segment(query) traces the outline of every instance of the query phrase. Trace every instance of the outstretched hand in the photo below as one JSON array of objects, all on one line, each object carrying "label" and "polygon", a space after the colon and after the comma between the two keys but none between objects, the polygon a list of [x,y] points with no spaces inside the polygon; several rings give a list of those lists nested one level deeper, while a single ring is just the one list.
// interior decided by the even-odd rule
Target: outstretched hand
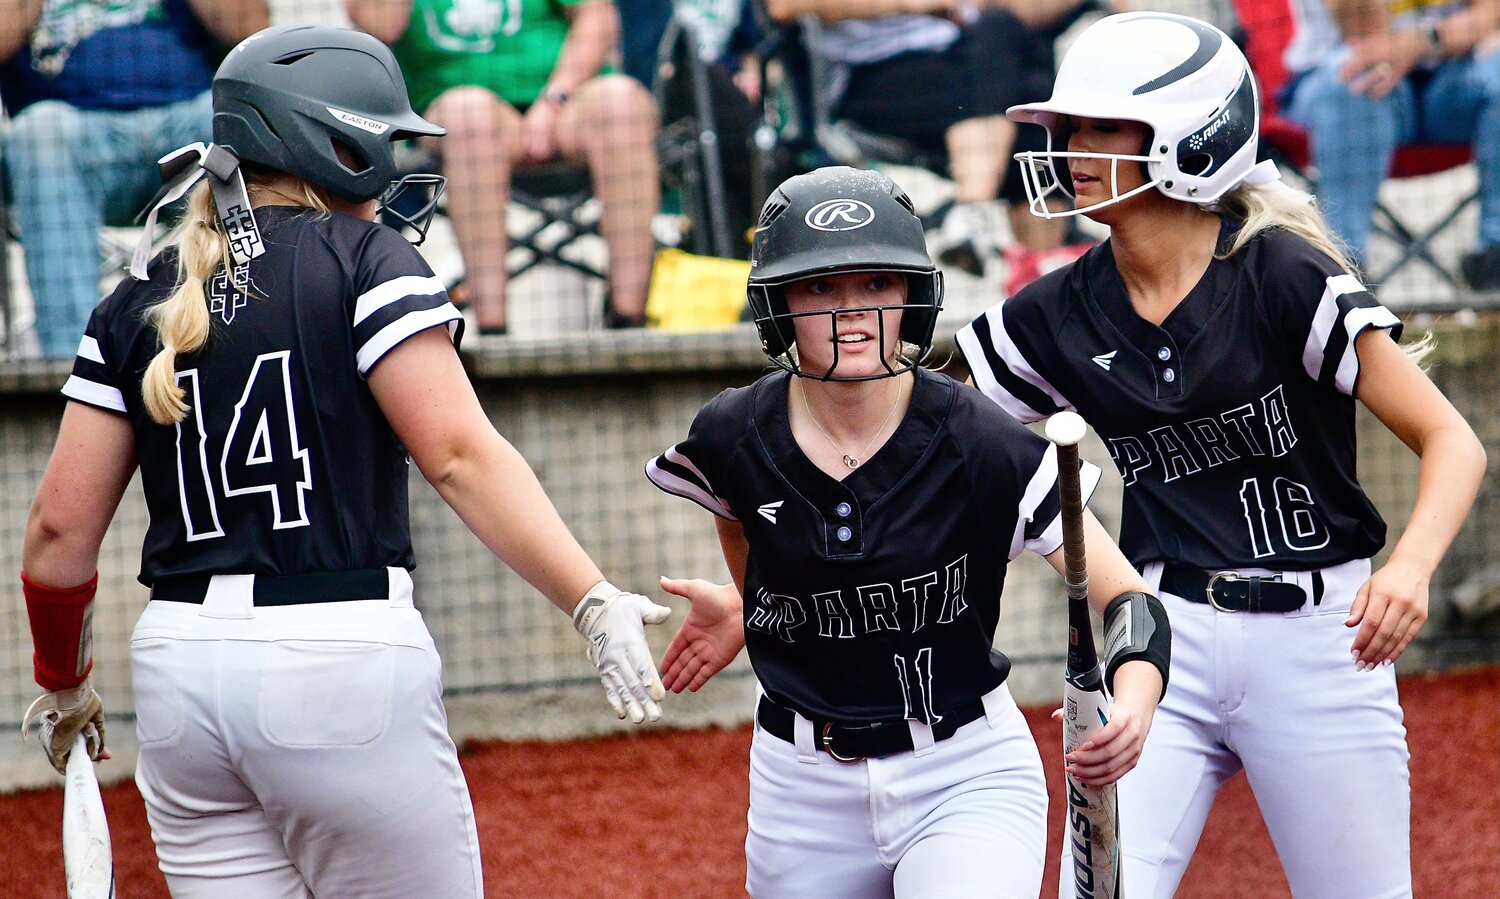
[{"label": "outstretched hand", "polygon": [[669,607],[657,605],[642,595],[623,591],[606,581],[601,581],[588,591],[573,613],[573,624],[586,641],[588,659],[596,666],[609,703],[618,718],[629,717],[635,724],[646,720],[657,721],[661,716],[660,702],[665,696],[658,673],[652,664],[644,633],[644,624],[662,624],[671,614]]},{"label": "outstretched hand", "polygon": [[661,584],[664,591],[690,600],[691,608],[684,622],[669,644],[662,658],[660,667],[665,688],[673,692],[696,691],[714,675],[733,661],[745,644],[742,614],[742,600],[734,584],[719,585],[700,579],[674,579],[662,577]]}]

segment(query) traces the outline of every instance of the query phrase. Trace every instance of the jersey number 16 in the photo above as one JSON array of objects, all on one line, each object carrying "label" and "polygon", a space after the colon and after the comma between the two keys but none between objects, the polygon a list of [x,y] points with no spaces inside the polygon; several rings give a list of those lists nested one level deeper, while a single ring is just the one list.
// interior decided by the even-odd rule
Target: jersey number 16
[{"label": "jersey number 16", "polygon": [[1303,552],[1315,550],[1327,545],[1330,539],[1329,532],[1318,512],[1310,490],[1304,484],[1279,476],[1272,479],[1270,492],[1274,507],[1268,508],[1259,478],[1248,478],[1243,483],[1239,495],[1249,532],[1252,550],[1257,559],[1276,554],[1269,518],[1274,517],[1279,523],[1280,542],[1288,551]]}]

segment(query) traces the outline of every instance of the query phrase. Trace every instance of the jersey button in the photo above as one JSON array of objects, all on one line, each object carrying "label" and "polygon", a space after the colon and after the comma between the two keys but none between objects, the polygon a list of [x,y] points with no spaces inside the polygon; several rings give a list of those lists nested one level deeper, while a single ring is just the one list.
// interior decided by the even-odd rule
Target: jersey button
[{"label": "jersey button", "polygon": [[1174,370],[1170,368],[1163,369],[1162,377],[1167,383],[1171,383],[1175,381],[1175,374]]},{"label": "jersey button", "polygon": [[1172,354],[1170,348],[1165,346],[1163,346],[1158,349],[1157,354],[1159,359],[1164,362],[1170,359]]},{"label": "jersey button", "polygon": [[840,502],[835,508],[836,515],[842,518],[846,518],[852,513],[852,506],[846,502]]},{"label": "jersey button", "polygon": [[841,526],[836,532],[837,539],[841,542],[848,542],[852,536],[852,532],[850,528],[846,526]]}]

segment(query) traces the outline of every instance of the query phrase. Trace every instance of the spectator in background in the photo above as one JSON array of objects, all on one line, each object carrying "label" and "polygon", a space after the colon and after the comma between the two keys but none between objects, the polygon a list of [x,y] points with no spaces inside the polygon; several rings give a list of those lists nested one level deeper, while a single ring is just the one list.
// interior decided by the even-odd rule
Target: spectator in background
[{"label": "spectator in background", "polygon": [[104,224],[130,221],[162,183],[154,161],[186,143],[209,140],[211,132],[211,79],[225,48],[267,25],[265,0],[151,0],[106,4],[56,0],[0,0],[0,94],[11,120],[0,141],[35,310],[41,353],[48,358],[72,358],[89,317],[100,297],[99,231]]},{"label": "spectator in background", "polygon": [[1005,253],[1009,271],[1006,292],[1013,292],[1045,270],[1075,259],[1086,247],[1063,248],[1068,223],[1031,217],[1012,152],[1043,148],[1044,131],[1020,126],[1006,118],[1005,109],[1030,97],[1049,94],[1055,73],[1054,42],[1059,32],[1094,4],[1089,0],[1026,0],[1002,5],[996,0],[767,0],[771,17],[785,23],[810,13],[824,22],[812,50],[829,63],[828,83],[820,87],[830,98],[833,115],[879,133],[904,138],[927,150],[947,152],[956,202],[943,221],[938,262],[979,276],[998,252],[981,205],[998,197],[1006,201],[1015,244]]},{"label": "spectator in background", "polygon": [[659,120],[650,93],[635,79],[609,72],[606,63],[616,46],[620,25],[615,7],[607,0],[346,0],[353,23],[391,45],[406,75],[414,109],[449,132],[440,150],[449,182],[449,213],[465,263],[466,285],[481,334],[504,334],[506,329],[507,239],[505,224],[512,170],[560,158],[588,164],[602,209],[600,230],[610,254],[608,301],[604,320],[609,327],[641,327],[655,244],[650,225],[659,205],[658,163],[654,146]]},{"label": "spectator in background", "polygon": [[1285,116],[1308,129],[1318,173],[1318,193],[1327,219],[1361,267],[1367,264],[1367,243],[1379,189],[1398,146],[1424,141],[1472,143],[1480,180],[1480,219],[1477,245],[1461,261],[1462,274],[1473,289],[1500,290],[1500,54],[1496,34],[1500,24],[1500,0],[1429,2],[1422,0],[1293,0],[1298,30],[1285,55],[1291,78],[1283,108]]},{"label": "spectator in background", "polygon": [[621,48],[621,59],[624,72],[651,88],[654,81],[659,44],[673,16],[674,0],[614,0],[622,23]]}]

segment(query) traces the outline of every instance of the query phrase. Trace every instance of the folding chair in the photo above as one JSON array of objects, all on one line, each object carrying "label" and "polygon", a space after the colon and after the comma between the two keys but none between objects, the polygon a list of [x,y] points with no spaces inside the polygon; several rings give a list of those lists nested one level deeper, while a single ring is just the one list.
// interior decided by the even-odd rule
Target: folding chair
[{"label": "folding chair", "polygon": [[[652,84],[653,94],[665,120],[658,137],[658,152],[664,188],[677,188],[687,224],[683,248],[702,255],[721,257],[744,256],[732,235],[725,176],[724,140],[749,140],[744,128],[721,128],[715,106],[715,90],[725,90],[724,86],[715,87],[709,64],[704,61],[692,29],[676,16],[669,23],[659,46],[657,75]],[[735,218],[749,222],[748,198],[740,198],[745,207]]]},{"label": "folding chair", "polygon": [[511,231],[511,249],[521,251],[521,261],[511,264],[510,275],[513,279],[542,263],[551,263],[569,268],[595,279],[607,282],[608,276],[604,268],[579,256],[562,252],[581,238],[598,235],[598,219],[586,209],[594,195],[591,173],[586,166],[569,162],[551,162],[516,170],[512,175],[511,202],[535,213],[540,217],[534,225]]},{"label": "folding chair", "polygon": [[[1261,87],[1261,141],[1279,161],[1316,189],[1316,176],[1311,169],[1311,140],[1305,129],[1279,115],[1277,97],[1289,77],[1282,57],[1293,36],[1294,20],[1288,0],[1234,0],[1235,13],[1244,32],[1246,55]],[[1462,289],[1452,271],[1434,256],[1432,242],[1479,198],[1478,189],[1459,197],[1432,226],[1417,231],[1405,224],[1386,202],[1377,200],[1371,231],[1396,244],[1397,258],[1380,272],[1366,272],[1373,284],[1384,283],[1409,263],[1421,262],[1437,273],[1442,281],[1457,289]],[[1469,145],[1458,143],[1422,143],[1398,147],[1387,177],[1401,179],[1437,174],[1470,163],[1472,156]]]},{"label": "folding chair", "polygon": [[[554,161],[513,171],[510,192],[512,206],[532,212],[534,221],[517,223],[517,216],[507,215],[507,229],[511,251],[519,251],[509,265],[509,274],[513,279],[543,263],[560,265],[601,281],[608,281],[605,268],[576,254],[563,252],[583,238],[598,235],[598,219],[591,202],[594,198],[591,174],[586,166],[566,161]],[[401,174],[441,171],[440,162],[413,141],[398,148],[398,170]],[[400,198],[419,207],[423,200],[414,194]],[[446,215],[446,198],[439,203],[438,215]],[[385,222],[399,229],[400,223],[392,217]]]}]

